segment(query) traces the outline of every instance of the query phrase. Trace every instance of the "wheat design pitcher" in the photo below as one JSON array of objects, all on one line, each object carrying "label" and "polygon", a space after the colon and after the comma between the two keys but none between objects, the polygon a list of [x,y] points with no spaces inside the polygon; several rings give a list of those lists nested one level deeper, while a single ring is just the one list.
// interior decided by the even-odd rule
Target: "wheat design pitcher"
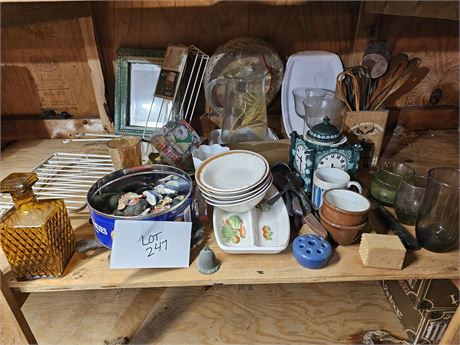
[{"label": "wheat design pitcher", "polygon": [[[224,76],[213,80],[209,83],[206,89],[206,98],[212,107],[219,115],[223,116],[222,139],[222,143],[232,143],[246,141],[256,141],[265,140],[267,136],[267,122],[266,101],[265,96],[266,92],[265,87],[267,74],[266,70],[258,65],[248,65],[241,68],[227,72]],[[219,107],[219,103],[224,105]]]}]

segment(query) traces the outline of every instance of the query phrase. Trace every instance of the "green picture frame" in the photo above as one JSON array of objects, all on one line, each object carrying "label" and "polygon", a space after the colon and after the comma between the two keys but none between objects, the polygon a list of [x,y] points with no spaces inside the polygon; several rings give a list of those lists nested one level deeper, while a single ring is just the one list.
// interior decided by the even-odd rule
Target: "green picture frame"
[{"label": "green picture frame", "polygon": [[[125,135],[132,135],[142,137],[154,134],[157,129],[162,127],[162,123],[146,126],[145,123],[146,119],[145,112],[150,113],[149,121],[160,116],[158,111],[152,112],[154,99],[154,94],[156,87],[156,80],[150,76],[160,73],[165,54],[165,50],[123,48],[116,49],[115,72],[115,108],[114,121],[116,134]],[[135,75],[142,79],[142,86],[151,79],[153,83],[147,87],[136,87]],[[145,100],[146,96],[151,97],[151,101],[143,102],[143,109],[137,106],[140,111],[133,112],[133,107]],[[139,101],[136,92],[141,93],[143,98]],[[143,115],[145,120],[141,121]],[[157,99],[161,102],[165,100]],[[141,70],[145,68],[145,72]]]}]

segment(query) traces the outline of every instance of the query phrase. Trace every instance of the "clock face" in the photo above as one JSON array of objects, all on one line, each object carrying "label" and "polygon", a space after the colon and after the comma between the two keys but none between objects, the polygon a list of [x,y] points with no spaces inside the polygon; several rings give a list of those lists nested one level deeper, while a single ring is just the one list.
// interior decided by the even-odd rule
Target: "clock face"
[{"label": "clock face", "polygon": [[296,149],[294,162],[296,170],[301,174],[305,174],[306,168],[306,149],[304,145],[300,144],[299,144]]},{"label": "clock face", "polygon": [[321,168],[328,167],[338,168],[343,170],[347,170],[347,167],[348,163],[347,158],[343,155],[339,153],[330,153],[320,158],[319,162],[318,160],[317,168]]}]

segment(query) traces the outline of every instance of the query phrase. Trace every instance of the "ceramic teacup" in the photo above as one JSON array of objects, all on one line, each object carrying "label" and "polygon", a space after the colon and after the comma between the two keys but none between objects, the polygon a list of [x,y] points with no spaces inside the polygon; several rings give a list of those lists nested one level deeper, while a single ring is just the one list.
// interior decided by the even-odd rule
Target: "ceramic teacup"
[{"label": "ceramic teacup", "polygon": [[359,193],[362,193],[362,187],[358,182],[352,181],[349,174],[343,170],[336,168],[321,168],[314,171],[313,178],[312,194],[311,199],[315,209],[319,209],[323,202],[323,196],[324,192],[333,189],[346,189],[352,186],[356,187]]},{"label": "ceramic teacup", "polygon": [[356,242],[367,227],[367,222],[356,226],[347,226],[339,225],[331,221],[325,217],[322,208],[320,211],[320,222],[328,232],[336,243],[340,245],[348,245]]},{"label": "ceramic teacup", "polygon": [[333,190],[326,191],[323,196],[323,204],[321,209],[325,217],[332,222],[338,224],[345,226],[356,226],[365,223],[371,206],[370,200],[360,194],[350,190],[344,189],[331,189]]}]

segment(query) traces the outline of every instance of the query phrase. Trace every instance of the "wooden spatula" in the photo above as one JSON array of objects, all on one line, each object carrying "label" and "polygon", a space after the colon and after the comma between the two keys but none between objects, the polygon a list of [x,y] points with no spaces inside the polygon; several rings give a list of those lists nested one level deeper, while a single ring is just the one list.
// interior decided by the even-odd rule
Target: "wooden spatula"
[{"label": "wooden spatula", "polygon": [[418,58],[413,58],[408,62],[407,66],[401,75],[389,88],[385,90],[379,98],[375,100],[375,104],[371,105],[375,108],[373,109],[378,109],[389,97],[403,86],[413,75],[416,70],[422,62],[422,60]]},{"label": "wooden spatula", "polygon": [[398,80],[406,68],[408,63],[409,59],[407,55],[402,53],[395,56],[390,60],[388,68],[386,72],[379,80],[376,88],[371,98],[370,102],[369,109],[375,109],[376,99],[381,98],[383,93],[389,90],[394,83]]}]

